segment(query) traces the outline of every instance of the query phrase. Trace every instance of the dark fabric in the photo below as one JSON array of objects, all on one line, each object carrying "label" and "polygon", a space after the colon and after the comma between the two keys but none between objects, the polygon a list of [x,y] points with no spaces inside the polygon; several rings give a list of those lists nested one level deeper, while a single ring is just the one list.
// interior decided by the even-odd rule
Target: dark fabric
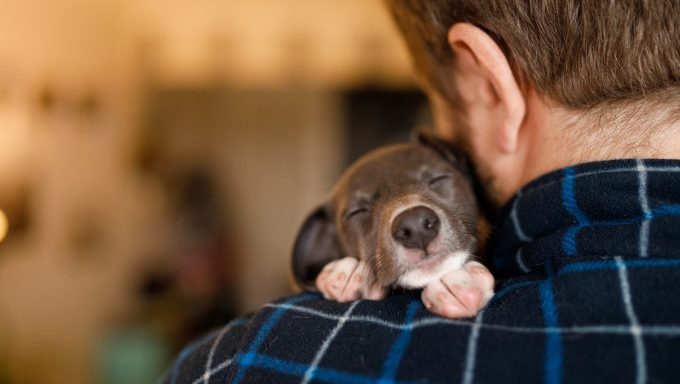
[{"label": "dark fabric", "polygon": [[183,350],[163,382],[169,383],[284,383],[315,382],[360,383],[456,383],[536,383],[609,383],[678,382],[680,378],[680,161],[648,160],[622,160],[579,165],[548,174],[525,186],[504,209],[492,246],[493,271],[498,278],[495,297],[475,319],[449,320],[432,315],[420,304],[418,291],[395,294],[379,302],[363,301],[345,304],[326,301],[316,294],[306,293],[267,304],[250,319],[237,320]]}]

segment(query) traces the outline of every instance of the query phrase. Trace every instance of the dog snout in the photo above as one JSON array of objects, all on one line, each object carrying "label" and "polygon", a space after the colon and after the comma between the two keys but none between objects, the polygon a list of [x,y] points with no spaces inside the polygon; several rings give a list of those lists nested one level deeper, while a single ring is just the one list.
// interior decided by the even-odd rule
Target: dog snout
[{"label": "dog snout", "polygon": [[406,248],[419,249],[426,251],[427,247],[438,234],[440,226],[440,220],[436,213],[430,208],[423,206],[417,206],[406,210],[398,215],[394,220],[392,226],[392,237]]}]

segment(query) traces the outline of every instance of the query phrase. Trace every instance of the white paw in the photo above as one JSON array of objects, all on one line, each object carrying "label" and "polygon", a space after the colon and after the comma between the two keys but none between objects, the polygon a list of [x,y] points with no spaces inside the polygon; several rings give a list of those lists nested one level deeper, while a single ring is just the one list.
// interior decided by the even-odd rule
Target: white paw
[{"label": "white paw", "polygon": [[364,298],[372,300],[378,300],[384,298],[387,290],[376,285],[368,286],[369,276],[370,270],[364,261],[360,261],[354,258],[346,257],[327,264],[316,279],[316,288],[323,294],[326,299],[334,300],[340,302],[347,302]]},{"label": "white paw", "polygon": [[484,307],[493,296],[494,279],[488,269],[478,262],[468,262],[460,269],[453,270],[444,274],[441,278],[426,285],[421,297],[424,304],[430,311],[444,317],[451,318],[461,318],[474,316]]}]

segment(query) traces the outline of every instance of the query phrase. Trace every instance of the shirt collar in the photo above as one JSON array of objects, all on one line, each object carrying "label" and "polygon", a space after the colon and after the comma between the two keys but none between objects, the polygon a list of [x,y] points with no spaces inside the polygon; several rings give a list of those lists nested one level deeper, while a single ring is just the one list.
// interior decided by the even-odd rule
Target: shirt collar
[{"label": "shirt collar", "polygon": [[565,168],[545,175],[524,186],[501,211],[500,219],[495,226],[489,254],[496,274],[502,277],[544,271],[546,264],[553,266],[586,259],[619,256],[629,258],[662,257],[679,257],[680,241],[680,160],[652,160],[630,159],[587,163]]}]

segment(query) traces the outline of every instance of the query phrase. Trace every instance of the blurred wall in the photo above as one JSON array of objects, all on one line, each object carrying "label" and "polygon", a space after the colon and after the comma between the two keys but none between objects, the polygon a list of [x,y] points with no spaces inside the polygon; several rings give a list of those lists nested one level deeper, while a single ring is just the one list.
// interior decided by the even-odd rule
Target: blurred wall
[{"label": "blurred wall", "polygon": [[[242,310],[252,310],[271,298],[291,292],[288,283],[288,253],[296,230],[304,215],[324,197],[342,167],[343,134],[338,91],[367,83],[396,88],[413,86],[405,52],[380,0],[207,0],[201,1],[91,0],[0,0],[0,206],[10,218],[10,234],[0,245],[0,382],[4,373],[12,383],[96,383],[96,346],[113,319],[134,310],[133,287],[143,269],[163,262],[176,234],[168,230],[168,192],[158,180],[138,171],[136,164],[140,143],[148,137],[155,112],[167,117],[159,137],[167,137],[167,161],[208,161],[220,188],[229,198],[232,229],[242,255],[238,277],[238,295]],[[220,95],[207,114],[201,108],[200,97],[185,99],[193,91],[218,90]],[[172,108],[179,101],[187,110]]]}]

